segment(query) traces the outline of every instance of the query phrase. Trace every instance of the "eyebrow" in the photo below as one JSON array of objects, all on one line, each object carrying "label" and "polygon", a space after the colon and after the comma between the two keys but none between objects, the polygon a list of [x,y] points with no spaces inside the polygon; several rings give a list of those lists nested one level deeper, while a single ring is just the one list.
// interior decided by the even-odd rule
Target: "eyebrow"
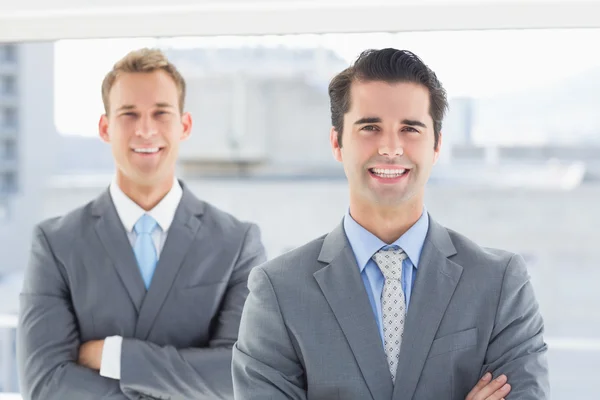
[{"label": "eyebrow", "polygon": [[122,111],[126,111],[135,109],[135,106],[131,105],[126,105],[119,107],[116,111],[117,113]]},{"label": "eyebrow", "polygon": [[365,117],[363,118],[358,119],[360,120],[355,121],[354,125],[369,124],[376,123],[380,123],[382,122],[381,118],[377,117]]},{"label": "eyebrow", "polygon": [[163,102],[161,103],[156,103],[155,106],[159,108],[175,108],[174,106],[168,103]]},{"label": "eyebrow", "polygon": [[417,120],[413,120],[405,119],[403,121],[402,119],[402,124],[412,126],[418,126],[423,128],[427,128],[427,126],[422,122]]},{"label": "eyebrow", "polygon": [[[381,118],[377,117],[363,117],[365,118],[361,118],[354,123],[354,125],[371,124],[376,123],[380,123],[382,122]],[[427,128],[427,126],[422,122],[418,120],[405,119],[400,122],[405,125],[414,126],[418,126],[423,128]]]},{"label": "eyebrow", "polygon": [[[128,111],[137,109],[135,105],[123,105],[117,109],[117,112]],[[158,102],[160,103],[155,103],[155,107],[160,108],[174,108],[174,106],[168,103],[162,102]]]}]

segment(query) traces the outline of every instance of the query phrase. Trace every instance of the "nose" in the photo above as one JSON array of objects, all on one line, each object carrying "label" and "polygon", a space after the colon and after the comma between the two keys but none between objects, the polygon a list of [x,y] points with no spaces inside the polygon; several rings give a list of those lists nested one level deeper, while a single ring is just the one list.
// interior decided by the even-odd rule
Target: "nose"
[{"label": "nose", "polygon": [[156,135],[158,131],[153,120],[150,116],[140,117],[136,126],[135,135],[145,139],[150,138]]},{"label": "nose", "polygon": [[399,134],[395,132],[389,132],[381,135],[381,139],[378,152],[379,152],[379,155],[384,156],[393,157],[402,156],[404,152],[403,148],[403,144]]}]

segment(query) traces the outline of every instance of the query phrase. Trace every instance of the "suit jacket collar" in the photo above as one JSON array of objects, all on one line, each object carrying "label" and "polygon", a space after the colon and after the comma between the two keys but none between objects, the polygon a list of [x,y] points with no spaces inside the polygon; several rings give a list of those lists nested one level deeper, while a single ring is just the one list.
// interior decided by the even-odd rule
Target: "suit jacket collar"
[{"label": "suit jacket collar", "polygon": [[109,186],[109,192],[117,213],[127,232],[132,232],[135,224],[143,214],[148,214],[156,221],[163,232],[167,232],[174,218],[175,213],[182,197],[183,191],[178,180],[175,179],[170,190],[153,209],[146,211],[125,194],[118,185],[115,179]]},{"label": "suit jacket collar", "polygon": [[[177,219],[177,213],[180,209],[184,209],[186,213],[200,216],[205,212],[206,203],[200,200],[192,193],[184,182],[178,179],[178,183],[182,190],[181,199],[178,203],[173,220]],[[114,212],[118,218],[118,214],[110,192],[110,188],[108,188],[99,195],[92,203],[91,211],[93,216],[100,217],[105,215],[105,214]]]},{"label": "suit jacket collar", "polygon": [[392,397],[393,387],[378,329],[360,273],[352,250],[344,232],[343,225],[339,224],[325,239],[318,260],[328,265],[315,272],[314,276],[322,292],[337,320],[347,340],[364,379],[374,400],[388,400]]},{"label": "suit jacket collar", "polygon": [[318,261],[327,264],[314,275],[340,326],[346,337],[374,400],[389,399],[412,398],[432,343],[442,318],[462,273],[462,267],[447,258],[457,253],[448,231],[429,216],[429,227],[422,253],[410,307],[407,315],[404,335],[398,367],[396,384],[392,385],[391,378],[376,322],[354,257],[343,227],[343,222],[324,238]]},{"label": "suit jacket collar", "polygon": [[[456,254],[456,250],[446,228],[442,226],[433,219],[428,212],[429,226],[425,240],[426,244],[434,247],[444,256],[449,257]],[[319,262],[330,263],[338,253],[344,249],[349,243],[344,230],[343,220],[336,228],[325,237],[321,251],[318,258]]]},{"label": "suit jacket collar", "polygon": [[[180,182],[183,191],[181,200],[178,206],[163,249],[150,287],[147,292],[134,255],[123,225],[120,220],[112,200],[108,188],[92,203],[91,212],[95,219],[95,230],[100,240],[89,245],[99,246],[99,254],[103,254],[108,258],[118,274],[135,307],[139,314],[136,329],[136,337],[144,339],[148,335],[159,310],[166,298],[179,271],[184,263],[185,257],[193,241],[200,241],[207,232],[200,234],[201,219],[206,209],[205,203],[196,198],[184,184]],[[186,260],[186,262],[197,262],[197,260]]]}]

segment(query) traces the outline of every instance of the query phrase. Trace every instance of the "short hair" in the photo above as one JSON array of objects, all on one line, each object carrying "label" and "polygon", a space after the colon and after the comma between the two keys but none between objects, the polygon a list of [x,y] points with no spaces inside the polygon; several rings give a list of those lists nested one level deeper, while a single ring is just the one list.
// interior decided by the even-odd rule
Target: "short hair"
[{"label": "short hair", "polygon": [[123,73],[150,73],[159,70],[165,71],[174,81],[178,91],[179,111],[183,113],[185,100],[186,88],[185,80],[175,66],[170,62],[162,51],[157,49],[142,48],[130,52],[117,62],[109,73],[105,77],[102,83],[102,98],[106,115],[109,113],[110,105],[109,99],[110,91],[119,75]]},{"label": "short hair", "polygon": [[330,107],[332,125],[338,134],[338,142],[342,147],[343,118],[351,106],[351,84],[356,81],[364,82],[381,81],[390,83],[407,82],[421,84],[428,89],[430,97],[430,112],[434,125],[434,148],[437,149],[444,115],[448,107],[446,92],[436,75],[420,58],[410,51],[387,48],[379,50],[370,49],[362,52],[353,65],[341,72],[332,79],[329,85]]}]

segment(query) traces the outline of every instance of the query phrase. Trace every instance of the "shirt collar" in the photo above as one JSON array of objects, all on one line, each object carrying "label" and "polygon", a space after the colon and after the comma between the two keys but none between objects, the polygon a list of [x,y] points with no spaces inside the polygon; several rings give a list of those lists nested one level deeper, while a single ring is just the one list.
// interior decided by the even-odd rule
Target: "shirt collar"
[{"label": "shirt collar", "polygon": [[352,217],[348,208],[343,222],[344,229],[356,258],[357,263],[361,273],[373,255],[383,247],[396,246],[402,248],[416,269],[419,263],[422,250],[429,227],[429,220],[427,211],[424,205],[423,211],[420,217],[414,225],[398,239],[393,243],[389,245],[384,242],[373,234],[357,223]]},{"label": "shirt collar", "polygon": [[135,224],[142,215],[146,213],[156,220],[163,232],[168,230],[174,218],[178,206],[183,194],[183,191],[177,179],[174,179],[172,188],[154,208],[147,212],[125,194],[118,185],[114,178],[109,187],[109,191],[119,217],[124,227],[128,233],[132,232]]}]

